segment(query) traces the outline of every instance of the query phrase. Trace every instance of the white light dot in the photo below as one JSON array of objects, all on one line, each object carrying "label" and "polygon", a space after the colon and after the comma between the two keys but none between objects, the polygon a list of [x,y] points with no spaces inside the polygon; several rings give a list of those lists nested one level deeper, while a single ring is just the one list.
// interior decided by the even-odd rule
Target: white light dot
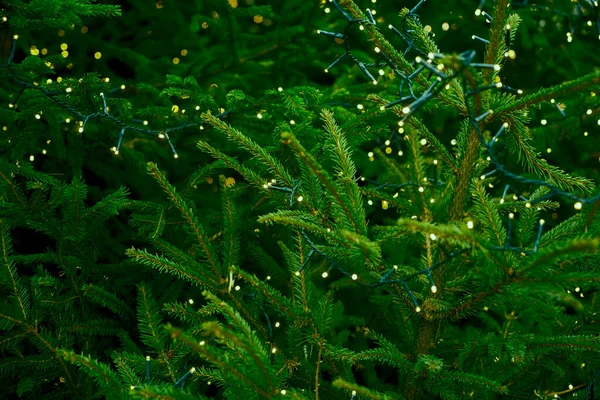
[{"label": "white light dot", "polygon": [[509,213],[508,217],[510,218],[508,219],[514,219],[514,213]]},{"label": "white light dot", "polygon": [[258,119],[262,119],[263,117],[261,113],[258,113],[257,116]]},{"label": "white light dot", "polygon": [[437,288],[434,284],[432,287],[431,285],[431,289],[432,293],[436,293],[437,292]]},{"label": "white light dot", "polygon": [[369,152],[368,154],[368,158],[369,156],[370,158],[374,156],[374,153],[373,152]]},{"label": "white light dot", "polygon": [[34,155],[30,155],[29,159],[30,161],[34,161],[35,158]]},{"label": "white light dot", "polygon": [[580,210],[582,208],[582,204],[581,202],[577,202],[574,204],[574,208],[577,210]]},{"label": "white light dot", "polygon": [[276,322],[275,325],[276,329],[277,328],[280,326],[280,322]]},{"label": "white light dot", "polygon": [[580,288],[578,287],[576,287],[575,290],[575,292],[580,292]]},{"label": "white light dot", "polygon": [[236,291],[239,291],[240,290],[240,286],[238,285],[236,285],[235,288]]},{"label": "white light dot", "polygon": [[277,352],[277,348],[273,348],[271,351],[273,355],[274,354]]},{"label": "white light dot", "polygon": [[202,346],[206,345],[205,344],[205,341],[201,341],[198,343]]},{"label": "white light dot", "polygon": [[66,87],[66,92],[69,93],[73,92],[72,91],[72,88],[68,87],[67,89]]},{"label": "white light dot", "polygon": [[433,232],[432,234],[431,232],[430,237],[432,240],[436,240],[437,238],[437,237]]},{"label": "white light dot", "polygon": [[357,280],[358,277],[357,274],[352,274],[351,278],[353,279],[351,280]]},{"label": "white light dot", "polygon": [[303,200],[303,196],[298,196],[297,199],[298,202],[302,202]]},{"label": "white light dot", "polygon": [[418,314],[421,310],[421,309],[418,305],[415,309],[415,310]]},{"label": "white light dot", "polygon": [[360,111],[361,110],[365,108],[364,107],[362,104],[358,104],[357,107]]},{"label": "white light dot", "polygon": [[468,221],[467,224],[468,229],[473,229],[474,225],[473,221]]},{"label": "white light dot", "polygon": [[402,111],[404,114],[408,114],[410,112],[410,108],[408,107],[404,107],[402,110]]},{"label": "white light dot", "polygon": [[284,395],[287,393],[285,389],[283,390],[281,390],[281,394]]},{"label": "white light dot", "polygon": [[381,50],[377,47],[374,48],[374,49],[376,53],[380,53]]},{"label": "white light dot", "polygon": [[283,92],[283,88],[282,87],[278,87],[278,91],[281,92]]},{"label": "white light dot", "polygon": [[295,273],[296,276],[299,276],[300,274],[299,270],[298,272],[297,270]]},{"label": "white light dot", "polygon": [[420,192],[424,192],[424,188],[423,187],[419,187],[418,190]]},{"label": "white light dot", "polygon": [[541,122],[542,125],[546,125],[547,124],[547,120],[546,119],[542,119]]},{"label": "white light dot", "polygon": [[328,276],[328,272],[323,272],[322,274],[322,278],[327,278]]},{"label": "white light dot", "polygon": [[545,221],[544,219],[540,219],[539,223],[540,225],[544,225]]},{"label": "white light dot", "polygon": [[425,139],[421,139],[420,143],[421,145],[425,145],[427,144],[427,140]]}]

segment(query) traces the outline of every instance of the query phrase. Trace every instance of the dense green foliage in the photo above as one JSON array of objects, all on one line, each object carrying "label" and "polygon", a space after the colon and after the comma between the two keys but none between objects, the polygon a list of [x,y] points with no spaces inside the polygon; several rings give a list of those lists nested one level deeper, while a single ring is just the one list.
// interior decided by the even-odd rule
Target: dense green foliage
[{"label": "dense green foliage", "polygon": [[[385,0],[302,1],[248,0],[141,1],[11,0],[0,4],[0,288],[0,398],[55,399],[198,398],[397,399],[475,399],[592,398],[590,391],[600,370],[599,253],[600,222],[597,212],[600,118],[599,6],[591,1],[538,5],[501,0],[480,5],[490,16],[475,12],[477,4],[458,1],[416,3]],[[431,52],[431,64],[408,82],[401,77],[413,73]],[[329,65],[347,50],[352,53],[326,72]],[[413,90],[414,98],[389,105]],[[375,78],[360,70],[361,61]]]}]

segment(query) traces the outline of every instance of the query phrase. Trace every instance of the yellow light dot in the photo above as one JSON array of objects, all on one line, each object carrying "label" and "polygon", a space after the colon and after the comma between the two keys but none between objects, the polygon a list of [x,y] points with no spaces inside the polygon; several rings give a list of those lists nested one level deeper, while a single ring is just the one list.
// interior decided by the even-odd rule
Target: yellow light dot
[{"label": "yellow light dot", "polygon": [[327,278],[328,276],[328,272],[323,272],[322,274],[322,278]]},{"label": "yellow light dot", "polygon": [[63,58],[67,58],[69,54],[69,52],[67,51],[62,51],[61,54],[63,57]]},{"label": "yellow light dot", "polygon": [[232,8],[236,8],[238,5],[238,0],[229,0],[229,3]]},{"label": "yellow light dot", "polygon": [[382,209],[387,210],[389,207],[389,205],[388,201],[384,200],[382,202]]},{"label": "yellow light dot", "polygon": [[208,26],[207,22],[203,22],[202,24],[202,28],[205,29],[209,28],[208,27]]},{"label": "yellow light dot", "polygon": [[580,210],[582,208],[582,204],[581,202],[577,202],[574,204],[574,208],[577,210]]},{"label": "yellow light dot", "polygon": [[58,32],[58,36],[60,37],[64,36],[65,32],[64,30],[59,30]]},{"label": "yellow light dot", "polygon": [[63,42],[60,46],[61,50],[63,50],[63,51],[68,49],[68,44],[64,43]]},{"label": "yellow light dot", "polygon": [[512,49],[508,51],[508,57],[512,59],[515,59],[516,57],[516,52]]},{"label": "yellow light dot", "polygon": [[3,131],[7,131],[8,127],[7,126],[3,126],[2,129]]},{"label": "yellow light dot", "polygon": [[177,105],[173,105],[172,107],[172,111],[173,113],[177,113],[179,110],[179,106]]},{"label": "yellow light dot", "polygon": [[432,31],[432,27],[430,25],[426,25],[424,28],[425,31],[429,33],[430,32]]},{"label": "yellow light dot", "polygon": [[175,59],[174,57],[172,61],[175,65],[179,64],[179,60],[180,62],[179,58],[175,57]]},{"label": "yellow light dot", "polygon": [[357,274],[352,274],[351,279],[353,280],[357,280],[358,277]]},{"label": "yellow light dot", "polygon": [[41,50],[42,55],[46,55],[48,51],[46,50],[48,49],[44,48]]},{"label": "yellow light dot", "polygon": [[102,57],[102,53],[100,52],[95,52],[94,54],[94,58],[96,59],[100,59]]},{"label": "yellow light dot", "polygon": [[180,53],[182,57],[183,56],[187,56],[188,52],[188,50],[186,49],[182,49]]},{"label": "yellow light dot", "polygon": [[442,30],[444,31],[448,31],[450,27],[450,25],[446,22],[445,21],[442,25]]},{"label": "yellow light dot", "polygon": [[391,154],[392,152],[392,148],[390,147],[386,147],[385,152],[387,154]]},{"label": "yellow light dot", "polygon": [[227,187],[231,187],[231,186],[235,185],[236,182],[234,178],[232,177],[227,177],[226,180],[226,185]]},{"label": "yellow light dot", "polygon": [[30,54],[33,55],[39,55],[40,51],[38,49],[34,48],[30,49]]},{"label": "yellow light dot", "polygon": [[262,16],[260,15],[256,15],[255,17],[254,15],[253,21],[258,24],[261,24],[263,21],[264,20]]},{"label": "yellow light dot", "polygon": [[82,34],[83,33],[87,33],[88,32],[88,28],[87,26],[83,26],[81,29]]}]

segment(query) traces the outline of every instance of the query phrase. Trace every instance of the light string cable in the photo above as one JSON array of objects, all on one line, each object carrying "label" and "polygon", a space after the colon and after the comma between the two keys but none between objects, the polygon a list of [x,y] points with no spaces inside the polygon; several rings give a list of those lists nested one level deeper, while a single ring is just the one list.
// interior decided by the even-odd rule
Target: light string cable
[{"label": "light string cable", "polygon": [[432,293],[436,293],[437,289],[431,272],[448,262],[455,257],[469,251],[469,249],[463,249],[455,251],[447,255],[444,259],[413,273],[397,279],[389,279],[393,273],[399,268],[395,265],[385,272],[378,281],[370,283],[359,281],[357,273],[351,273],[343,269],[338,263],[317,247],[302,229],[302,235],[308,243],[311,249],[305,260],[295,274],[299,275],[308,263],[309,259],[315,254],[321,255],[329,262],[330,266],[329,271],[323,273],[322,277],[326,278],[332,269],[336,269],[345,276],[349,277],[360,285],[368,287],[376,287],[388,284],[402,284],[403,287],[414,306],[416,312],[420,312],[421,308],[413,292],[408,284],[409,281],[420,275],[425,275],[428,279]]},{"label": "light string cable", "polygon": [[[73,89],[68,87],[66,90],[47,90],[37,85],[21,80],[12,67],[18,36],[14,34],[12,43],[11,52],[7,63],[4,63],[0,66],[7,69],[14,82],[23,86],[23,88],[35,89],[51,100],[56,104],[81,120],[79,130],[82,133],[88,121],[95,118],[102,118],[107,119],[117,124],[121,129],[118,138],[117,146],[111,149],[115,154],[119,154],[119,150],[123,140],[126,131],[138,132],[143,134],[157,137],[160,139],[166,139],[175,159],[179,157],[171,141],[169,134],[183,129],[189,127],[203,127],[205,122],[192,122],[195,115],[190,115],[183,124],[163,130],[152,130],[129,124],[110,114],[108,108],[106,101],[106,97],[104,93],[99,94],[102,101],[102,111],[85,115],[58,96],[66,93],[72,93]],[[221,118],[228,116],[232,110],[224,110],[215,116]],[[119,89],[113,89],[112,93]]]}]

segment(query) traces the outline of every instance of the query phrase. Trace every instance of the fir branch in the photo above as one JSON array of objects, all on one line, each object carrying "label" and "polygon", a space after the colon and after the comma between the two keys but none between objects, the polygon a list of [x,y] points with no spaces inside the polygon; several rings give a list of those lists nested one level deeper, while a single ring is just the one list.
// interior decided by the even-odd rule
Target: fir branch
[{"label": "fir branch", "polygon": [[111,397],[120,394],[122,385],[117,376],[110,368],[109,366],[91,358],[76,354],[71,350],[58,349],[57,354],[64,359],[80,367],[97,382],[98,385],[106,391],[104,394]]},{"label": "fir branch", "polygon": [[147,169],[150,175],[157,181],[173,203],[180,211],[187,223],[190,227],[198,243],[204,252],[209,263],[212,266],[216,279],[223,280],[221,268],[217,254],[212,245],[207,241],[207,234],[204,228],[199,222],[193,213],[192,209],[188,206],[175,189],[167,180],[165,176],[160,172],[156,164],[152,163],[148,163]]},{"label": "fir branch", "polygon": [[23,321],[27,321],[28,318],[26,309],[29,308],[27,299],[23,298],[22,295],[25,289],[20,285],[19,278],[16,268],[13,262],[8,259],[12,251],[12,246],[10,236],[10,229],[8,225],[4,220],[0,219],[0,237],[2,249],[2,257],[3,263],[7,270],[6,275],[9,279],[15,300],[17,301],[20,310],[23,316]]},{"label": "fir branch", "polygon": [[336,162],[338,170],[336,174],[344,191],[345,196],[349,202],[350,209],[355,213],[353,218],[356,222],[359,229],[358,234],[366,236],[367,232],[366,222],[364,209],[358,185],[355,179],[356,169],[355,165],[351,158],[352,153],[348,148],[346,138],[334,119],[333,113],[327,110],[322,110],[321,117],[325,125],[325,129],[331,136],[333,140],[333,145],[334,161]]},{"label": "fir branch", "polygon": [[357,220],[355,215],[351,211],[345,200],[337,189],[328,173],[316,160],[310,153],[306,151],[303,147],[290,132],[283,132],[281,135],[281,142],[284,144],[289,145],[302,160],[310,167],[313,172],[334,197],[346,216],[347,220],[351,225],[356,233],[361,233],[361,226],[364,226],[364,221]]},{"label": "fir branch", "polygon": [[[239,173],[249,182],[256,187],[264,191],[265,180],[258,175],[250,169],[242,165],[235,159],[226,155],[209,144],[203,141],[199,141],[197,145],[200,149],[225,163],[228,167],[233,169]],[[265,190],[265,192],[269,192]]]},{"label": "fir branch", "polygon": [[285,183],[285,185],[290,187],[294,186],[294,180],[279,161],[273,157],[264,149],[247,136],[242,133],[211,114],[209,111],[201,115],[204,119],[204,120],[213,126],[218,131],[226,135],[231,140],[243,146],[265,165],[267,166],[270,172],[274,174],[277,178]]},{"label": "fir branch", "polygon": [[[245,383],[265,399],[271,399],[274,395],[259,386],[255,382],[239,371],[237,367],[225,359],[220,357],[208,350],[208,346],[201,346],[197,341],[190,338],[180,329],[178,329],[168,326],[167,328],[172,338],[180,341],[190,347],[194,351],[202,356],[222,370],[226,371]],[[215,324],[210,324],[211,327],[216,328]]]},{"label": "fir branch", "polygon": [[[505,24],[507,9],[510,3],[510,0],[498,0],[495,5],[493,19],[490,28],[490,37],[488,45],[486,47],[484,59],[486,64],[496,64],[497,60],[503,58],[503,44]],[[484,80],[486,78],[488,84],[492,84],[494,75],[493,73],[493,69],[487,69],[483,71]]]},{"label": "fir branch", "polygon": [[200,269],[193,269],[171,261],[157,255],[153,255],[144,250],[139,250],[131,247],[130,249],[126,250],[125,254],[141,264],[149,266],[163,272],[167,272],[177,276],[193,284],[210,290],[217,291],[220,284],[214,280],[215,278],[207,275]]},{"label": "fir branch", "polygon": [[519,98],[503,106],[498,107],[489,120],[503,120],[508,116],[516,112],[545,101],[549,101],[554,98],[558,98],[569,94],[579,92],[585,89],[588,89],[596,85],[600,84],[600,72],[593,72],[574,80],[565,82],[549,88],[541,89],[536,93]]}]

